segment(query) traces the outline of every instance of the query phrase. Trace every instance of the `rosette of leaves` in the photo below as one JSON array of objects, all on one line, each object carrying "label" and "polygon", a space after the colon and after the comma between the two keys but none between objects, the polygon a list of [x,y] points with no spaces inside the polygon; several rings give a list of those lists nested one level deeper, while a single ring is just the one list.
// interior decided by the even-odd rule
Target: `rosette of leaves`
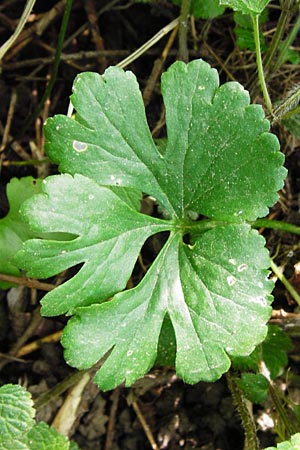
[{"label": "rosette of leaves", "polygon": [[[161,361],[174,354],[177,374],[188,383],[217,380],[229,367],[231,355],[249,355],[266,334],[273,284],[268,278],[269,259],[264,240],[248,223],[266,214],[277,198],[276,191],[282,187],[285,172],[277,138],[269,132],[269,124],[260,105],[251,105],[248,92],[236,81],[219,86],[218,72],[200,59],[187,64],[176,61],[162,77],[162,92],[166,108],[167,144],[162,154],[155,145],[148,127],[141,95],[134,75],[117,68],[108,68],[104,75],[85,73],[78,75],[74,83],[71,101],[76,111],[75,119],[60,115],[48,120],[45,129],[47,152],[63,174],[47,178],[43,185],[44,193],[24,203],[22,211],[34,231],[71,233],[75,239],[64,241],[37,239],[27,241],[16,257],[17,263],[32,277],[49,277],[77,264],[83,264],[78,273],[69,280],[46,295],[42,302],[43,315],[74,314],[64,331],[62,342],[67,362],[79,368],[88,368],[106,355],[105,361],[96,375],[96,383],[104,390],[111,389],[125,381],[127,386],[146,373],[156,361],[159,347]],[[140,283],[132,289],[124,290],[143,244],[148,237],[161,231],[169,231],[168,239]],[[169,220],[151,217],[140,213],[132,204],[131,197],[136,190],[152,195],[168,214]],[[190,211],[206,216],[204,220],[192,221]]]}]

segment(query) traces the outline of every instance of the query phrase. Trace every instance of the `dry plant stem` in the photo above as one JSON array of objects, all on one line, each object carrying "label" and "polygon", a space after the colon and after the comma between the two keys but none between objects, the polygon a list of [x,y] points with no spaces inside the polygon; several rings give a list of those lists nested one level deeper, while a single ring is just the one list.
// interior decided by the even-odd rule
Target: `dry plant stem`
[{"label": "dry plant stem", "polygon": [[252,416],[249,411],[244,397],[242,392],[238,386],[236,382],[236,378],[232,371],[229,371],[226,375],[228,386],[232,396],[234,404],[241,419],[245,434],[245,439],[244,450],[259,450],[260,446],[257,437],[255,424]]},{"label": "dry plant stem", "polygon": [[[23,334],[12,347],[10,351],[9,350],[9,355],[13,356],[17,356],[16,355],[18,351],[24,344],[34,333],[37,328],[40,324],[42,319],[40,313],[40,308],[36,308],[32,316],[32,319],[29,325]],[[0,362],[0,370],[9,362],[11,361],[8,360],[4,360]]]},{"label": "dry plant stem", "polygon": [[102,358],[99,362],[89,369],[78,371],[76,371],[67,377],[62,381],[54,386],[53,388],[42,394],[37,397],[34,401],[34,406],[37,410],[43,407],[62,394],[71,387],[78,383],[86,373],[90,374],[91,379],[95,375],[96,371],[100,368],[106,358]]},{"label": "dry plant stem", "polygon": [[30,288],[36,289],[44,291],[49,291],[53,290],[56,286],[48,283],[40,282],[37,280],[27,278],[23,277],[18,277],[1,273],[0,276],[0,281],[2,281],[7,282],[12,284],[16,284],[20,286],[24,286]]},{"label": "dry plant stem", "polygon": [[160,40],[167,34],[175,28],[179,23],[179,18],[174,19],[174,20],[164,27],[149,40],[138,49],[126,58],[117,64],[118,67],[124,68],[128,66],[130,64],[137,59]]},{"label": "dry plant stem", "polygon": [[45,102],[51,94],[54,85],[56,80],[57,75],[60,62],[60,56],[62,51],[64,39],[66,33],[67,27],[69,20],[73,0],[66,0],[66,5],[59,34],[55,56],[54,64],[50,80],[40,101],[34,113],[29,118],[25,123],[20,132],[20,136],[23,136],[24,133],[30,126],[35,120],[44,106]]},{"label": "dry plant stem", "polygon": [[[130,52],[127,50],[106,50],[96,51],[81,51],[76,53],[64,54],[66,53],[61,54],[60,60],[65,62],[69,64],[72,61],[87,59],[91,59],[101,57],[109,58],[114,58],[127,56]],[[2,64],[3,69],[6,71],[11,71],[22,68],[27,67],[35,66],[39,64],[45,65],[54,62],[54,56],[47,57],[28,59],[24,61],[18,61],[7,64]]]},{"label": "dry plant stem", "polygon": [[203,43],[206,48],[209,52],[214,58],[227,75],[230,80],[235,81],[236,81],[236,79],[231,72],[227,69],[226,64],[224,64],[217,54],[214,51],[206,42],[207,41],[203,41]]},{"label": "dry plant stem", "polygon": [[278,48],[283,35],[286,29],[286,25],[290,14],[290,10],[294,0],[285,0],[283,4],[282,10],[276,27],[276,30],[264,60],[264,66],[267,73],[272,67],[274,59],[274,56]]},{"label": "dry plant stem", "polygon": [[58,397],[71,387],[75,385],[82,378],[85,373],[89,373],[93,370],[91,369],[88,370],[76,371],[62,381],[56,385],[51,389],[37,397],[34,401],[34,406],[37,410],[43,407],[49,403],[54,399]]},{"label": "dry plant stem", "polygon": [[289,48],[296,38],[299,32],[300,26],[300,12],[299,10],[297,19],[289,35],[285,41],[280,49],[277,59],[274,64],[272,68],[275,73],[279,68],[280,68],[284,61],[284,56]]},{"label": "dry plant stem", "polygon": [[181,7],[180,19],[179,24],[179,44],[178,59],[182,61],[187,63],[189,60],[189,55],[187,39],[188,31],[188,21],[190,10],[191,0],[182,0]]},{"label": "dry plant stem", "polygon": [[277,277],[285,287],[291,296],[300,307],[300,296],[294,288],[289,282],[284,275],[279,267],[275,264],[273,260],[271,258],[271,262],[270,265],[272,270]]},{"label": "dry plant stem", "polygon": [[17,52],[31,42],[33,35],[41,36],[48,27],[56,18],[60,16],[64,9],[65,8],[66,0],[61,0],[55,4],[53,8],[47,12],[43,14],[40,20],[36,22],[30,27],[23,31],[15,44],[7,55],[5,60],[9,60],[13,58]]},{"label": "dry plant stem", "polygon": [[259,80],[261,87],[265,103],[268,111],[271,115],[272,117],[272,105],[267,88],[263,69],[261,51],[260,45],[259,30],[259,17],[257,14],[256,16],[252,16],[253,27],[254,33],[254,37],[256,52],[257,68]]},{"label": "dry plant stem", "polygon": [[[91,30],[92,38],[94,42],[96,50],[104,50],[104,44],[99,28],[97,14],[94,2],[94,0],[85,0],[84,4],[88,19],[90,24]],[[99,57],[98,60],[99,68],[99,72],[102,73],[104,72],[107,66],[107,62],[105,57]]]},{"label": "dry plant stem", "polygon": [[155,440],[152,432],[144,417],[136,400],[132,400],[132,406],[141,424],[150,444],[152,449],[155,450],[159,450],[159,447]]},{"label": "dry plant stem", "polygon": [[149,77],[145,88],[143,92],[143,98],[144,104],[146,107],[149,103],[156,83],[163,69],[164,64],[168,55],[170,49],[173,44],[178,31],[178,25],[172,32],[164,49],[161,55],[161,57],[155,60],[152,71]]},{"label": "dry plant stem", "polygon": [[6,124],[4,129],[3,132],[2,142],[0,148],[0,152],[4,150],[9,139],[9,134],[11,126],[17,100],[17,93],[15,87],[12,91],[9,108],[7,116]]},{"label": "dry plant stem", "polygon": [[[106,58],[114,58],[128,56],[130,52],[127,50],[103,50],[101,51],[81,51],[76,53],[64,54],[66,53],[61,54],[60,60],[65,62],[69,64],[71,60],[77,61],[85,59],[89,59],[98,58],[99,56],[103,56]],[[5,71],[11,71],[22,68],[27,67],[36,66],[41,63],[39,70],[45,65],[50,63],[54,61],[54,56],[40,58],[28,59],[24,61],[18,61],[7,64],[2,64],[2,66]],[[155,56],[159,56],[159,51],[152,49],[147,51],[148,55]],[[190,55],[196,58],[199,57],[199,52],[194,50],[190,50]],[[177,50],[173,49],[168,53],[173,56],[177,54]],[[256,67],[254,63],[247,67],[249,68]],[[24,79],[27,81],[29,76]],[[243,69],[244,67],[238,67]]]},{"label": "dry plant stem", "polygon": [[299,104],[300,98],[300,84],[296,84],[293,88],[293,89],[289,91],[287,97],[274,111],[274,121],[282,120],[288,116],[289,116],[289,113],[293,112],[292,116],[293,115],[295,114],[295,109],[297,113],[297,105]]},{"label": "dry plant stem", "polygon": [[[78,28],[77,28],[75,32],[66,39],[64,43],[63,48],[65,48],[77,38],[81,33],[85,31],[86,28],[88,28],[88,23],[86,22]],[[97,13],[97,19],[105,12],[109,10],[112,10],[115,5],[119,3],[120,0],[112,0],[112,1],[108,3],[100,9]]]},{"label": "dry plant stem", "polygon": [[294,427],[289,418],[283,405],[277,390],[272,381],[270,381],[269,390],[276,411],[283,423],[286,431],[288,435],[286,438],[290,438],[291,436],[299,431],[300,430],[295,427]]},{"label": "dry plant stem", "polygon": [[90,381],[90,373],[84,373],[81,378],[70,390],[65,398],[63,403],[55,417],[51,425],[60,433],[65,436],[69,437],[72,429],[77,419],[79,405],[81,403],[84,390]]},{"label": "dry plant stem", "polygon": [[15,31],[11,37],[0,47],[0,61],[1,61],[6,53],[9,49],[14,43],[15,42],[22,31],[35,4],[36,0],[27,0],[23,13],[18,23],[18,25]]},{"label": "dry plant stem", "polygon": [[113,392],[111,396],[112,403],[110,411],[110,415],[108,424],[107,429],[105,445],[104,450],[111,450],[114,434],[114,429],[116,417],[118,406],[120,394],[120,389],[116,388]]},{"label": "dry plant stem", "polygon": [[19,357],[27,355],[41,348],[44,343],[54,343],[59,342],[60,339],[62,335],[62,331],[61,330],[52,334],[36,340],[26,345],[25,345],[18,350],[15,357]]}]

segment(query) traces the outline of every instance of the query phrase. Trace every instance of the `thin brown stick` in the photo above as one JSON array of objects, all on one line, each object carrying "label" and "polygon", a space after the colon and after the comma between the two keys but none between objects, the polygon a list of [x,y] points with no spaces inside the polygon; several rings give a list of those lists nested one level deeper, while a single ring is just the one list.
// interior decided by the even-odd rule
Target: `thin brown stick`
[{"label": "thin brown stick", "polygon": [[15,55],[17,53],[28,44],[31,42],[32,38],[35,34],[41,36],[45,30],[49,27],[50,24],[62,14],[65,8],[66,0],[60,0],[50,10],[43,14],[43,16],[31,26],[23,31],[18,38],[6,56],[6,60],[12,59]]},{"label": "thin brown stick", "polygon": [[28,344],[21,347],[17,352],[15,356],[18,357],[24,356],[29,354],[39,349],[43,344],[48,343],[54,343],[59,342],[62,334],[62,330],[60,330],[56,332],[39,339],[36,340]]},{"label": "thin brown stick", "polygon": [[[38,326],[40,325],[42,318],[40,314],[40,308],[36,308],[33,313],[31,321],[29,325],[25,331],[22,335],[12,347],[8,353],[11,356],[16,356],[16,355],[18,351],[25,343],[35,332]],[[11,361],[7,359],[0,361],[0,369],[1,369],[5,366]]]},{"label": "thin brown stick", "polygon": [[[95,45],[95,50],[104,50],[104,44],[103,39],[100,33],[98,22],[97,12],[95,7],[94,0],[85,0],[84,4],[91,30],[92,39]],[[99,70],[100,74],[104,72],[107,66],[107,59],[103,56],[97,58],[98,62]]]},{"label": "thin brown stick", "polygon": [[114,429],[116,417],[118,406],[120,394],[120,389],[116,388],[113,392],[111,397],[112,403],[110,411],[110,415],[108,424],[105,445],[104,450],[110,450],[112,446],[114,434]]},{"label": "thin brown stick", "polygon": [[153,450],[159,450],[159,447],[155,440],[152,432],[148,424],[145,419],[144,415],[143,415],[139,406],[136,400],[132,401],[132,406],[141,424],[149,442]]},{"label": "thin brown stick", "polygon": [[12,91],[9,108],[7,115],[6,125],[5,126],[3,132],[2,142],[0,148],[0,153],[4,150],[9,139],[9,135],[13,118],[16,104],[17,100],[17,93],[15,87]]},{"label": "thin brown stick", "polygon": [[36,280],[23,277],[19,277],[0,273],[0,281],[8,282],[9,283],[36,289],[44,291],[49,291],[53,290],[56,286],[54,286],[54,285]]},{"label": "thin brown stick", "polygon": [[143,92],[143,98],[145,106],[149,104],[155,85],[162,71],[167,57],[172,46],[176,36],[178,32],[178,25],[170,35],[166,45],[163,50],[162,54],[159,58],[155,60],[152,71],[149,77],[145,88]]}]

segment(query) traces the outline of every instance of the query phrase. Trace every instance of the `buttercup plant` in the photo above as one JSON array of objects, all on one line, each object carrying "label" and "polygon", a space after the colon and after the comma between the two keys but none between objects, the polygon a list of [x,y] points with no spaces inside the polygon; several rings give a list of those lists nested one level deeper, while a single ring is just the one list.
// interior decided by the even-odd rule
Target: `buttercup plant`
[{"label": "buttercup plant", "polygon": [[[162,152],[155,145],[148,127],[141,95],[134,74],[112,67],[101,76],[95,73],[82,73],[75,79],[71,101],[76,113],[74,119],[61,115],[48,119],[45,127],[46,147],[49,157],[58,164],[61,175],[51,176],[44,180],[41,194],[35,195],[24,203],[20,211],[34,233],[64,233],[61,238],[28,239],[14,259],[15,264],[26,271],[29,277],[47,278],[78,264],[83,264],[76,275],[46,295],[42,301],[42,315],[49,316],[64,314],[73,315],[65,328],[62,339],[66,361],[77,368],[87,368],[106,357],[94,380],[102,390],[109,390],[124,382],[128,386],[149,371],[157,359],[170,362],[170,356],[176,353],[175,364],[177,375],[188,383],[217,380],[230,366],[230,357],[250,354],[258,343],[266,336],[273,284],[268,278],[269,258],[264,239],[250,225],[259,217],[265,216],[278,197],[277,192],[282,186],[286,172],[276,136],[269,132],[269,124],[260,105],[251,105],[248,92],[236,81],[219,85],[218,72],[201,59],[187,63],[175,62],[162,77],[162,92],[166,109],[167,144]],[[147,238],[161,231],[168,231],[170,236],[140,283],[132,289],[124,290],[142,246]],[[151,217],[137,211],[138,197],[141,191],[154,197],[169,214],[170,220]],[[190,220],[191,211],[201,214],[204,219],[197,221]]]}]

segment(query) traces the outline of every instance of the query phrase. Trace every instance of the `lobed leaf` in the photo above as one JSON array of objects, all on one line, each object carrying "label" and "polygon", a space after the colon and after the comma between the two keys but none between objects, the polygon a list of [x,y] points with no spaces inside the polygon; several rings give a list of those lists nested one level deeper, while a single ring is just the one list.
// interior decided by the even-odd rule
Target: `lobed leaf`
[{"label": "lobed leaf", "polygon": [[264,9],[270,1],[271,0],[219,0],[220,5],[222,5],[230,7],[236,11],[239,11],[244,14],[257,15],[261,14],[262,13]]},{"label": "lobed leaf", "polygon": [[234,220],[238,219],[251,220],[267,214],[269,208],[277,199],[276,191],[281,188],[285,171],[282,167],[283,156],[279,151],[279,144],[277,138],[269,132],[269,124],[260,105],[250,105],[249,95],[238,82],[229,82],[220,87],[217,71],[201,60],[196,60],[187,65],[180,62],[174,63],[162,77],[162,88],[166,109],[166,119],[168,134],[168,143],[165,154],[168,165],[168,176],[164,177],[167,195],[179,217],[184,216],[187,210],[194,210],[212,218],[220,220]]},{"label": "lobed leaf", "polygon": [[65,348],[65,356],[68,363],[83,369],[92,365],[112,350],[110,354],[94,379],[103,390],[111,389],[124,381],[129,385],[149,370],[156,360],[158,341],[165,315],[169,316],[175,333],[177,346],[176,369],[178,375],[188,383],[195,383],[201,380],[214,381],[231,366],[228,354],[249,354],[253,349],[254,345],[262,340],[266,333],[265,323],[270,313],[268,297],[272,283],[266,279],[267,272],[263,269],[269,262],[263,239],[247,225],[229,225],[206,232],[193,248],[183,243],[179,234],[172,234],[165,246],[139,285],[135,288],[116,295],[113,300],[102,304],[78,309],[74,318],[70,320],[64,332],[62,343]]},{"label": "lobed leaf", "polygon": [[221,220],[236,219],[253,220],[267,214],[269,208],[278,198],[276,191],[281,188],[285,172],[282,167],[283,159],[277,138],[269,132],[269,122],[265,119],[263,109],[258,105],[250,105],[249,95],[239,83],[229,82],[220,87],[217,71],[201,60],[195,60],[187,65],[181,62],[174,63],[162,77],[162,91],[166,107],[168,142],[164,157],[156,149],[146,122],[142,99],[134,76],[117,68],[109,68],[103,76],[90,73],[80,74],[75,80],[71,100],[77,112],[76,121],[61,115],[47,121],[44,132],[48,141],[46,148],[49,155],[53,160],[60,163],[60,169],[72,174],[79,173],[89,177],[104,185],[132,186],[156,197],[172,216],[181,218],[185,216],[188,210],[195,210],[209,217]]},{"label": "lobed leaf", "polygon": [[44,315],[57,315],[72,311],[75,307],[103,301],[116,292],[124,289],[133,269],[141,247],[149,235],[169,228],[164,222],[138,213],[108,188],[100,186],[91,179],[78,175],[73,176],[65,175],[49,177],[43,182],[43,193],[24,203],[22,213],[29,219],[33,230],[40,233],[70,233],[75,237],[71,240],[44,240],[36,239],[27,241],[15,258],[15,262],[27,272],[28,276],[47,278],[76,265],[85,263],[73,278],[46,295],[42,302]]},{"label": "lobed leaf", "polygon": [[[168,342],[172,359],[176,347],[176,369],[179,376],[189,383],[205,380],[214,381],[230,367],[229,355],[249,355],[266,334],[266,323],[269,318],[272,284],[267,278],[269,262],[263,239],[245,223],[265,214],[277,198],[276,191],[282,187],[285,172],[277,138],[269,132],[269,125],[260,106],[250,105],[249,94],[237,83],[227,83],[220,87],[217,72],[201,59],[187,64],[176,62],[162,77],[162,91],[165,103],[168,140],[163,152],[159,152],[152,139],[147,124],[141,96],[134,75],[115,68],[108,69],[103,76],[89,73],[79,75],[75,81],[71,100],[76,110],[75,119],[59,116],[49,119],[45,128],[48,154],[69,174],[51,177],[45,181],[42,194],[25,202],[22,212],[35,232],[70,233],[69,239],[38,239],[27,241],[15,260],[31,276],[48,277],[79,264],[84,264],[74,277],[44,297],[42,313],[52,315],[68,312],[76,314],[68,323],[62,339],[67,361],[78,368],[89,367],[105,355],[106,359],[95,378],[102,389],[111,389],[124,381],[128,386],[151,368],[157,358],[158,346],[164,353]],[[170,231],[169,239],[142,280],[135,288],[122,292],[131,273],[142,245],[149,236],[166,229]],[[171,220],[160,220],[138,213],[134,205],[119,194],[128,187],[143,191],[156,198]],[[207,216],[207,220],[196,222],[190,220],[197,213]],[[190,234],[190,244],[184,243],[184,236]]]}]

